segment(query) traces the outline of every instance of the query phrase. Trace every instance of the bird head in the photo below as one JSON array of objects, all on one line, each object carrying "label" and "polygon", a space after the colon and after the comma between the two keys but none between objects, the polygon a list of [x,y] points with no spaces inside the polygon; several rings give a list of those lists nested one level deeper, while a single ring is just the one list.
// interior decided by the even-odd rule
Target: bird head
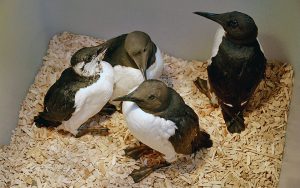
[{"label": "bird head", "polygon": [[89,77],[95,76],[99,74],[101,72],[101,68],[100,63],[106,50],[105,51],[102,45],[97,45],[99,46],[88,47],[84,47],[75,52],[73,56],[71,58],[71,65],[76,73],[80,75],[80,76]]},{"label": "bird head", "polygon": [[152,58],[150,57],[154,49],[154,44],[148,34],[145,33],[140,31],[135,31],[128,34],[125,40],[124,48],[129,56],[134,62],[138,68],[142,73],[143,77],[144,75],[145,80],[147,80],[146,69],[147,69],[148,61]]},{"label": "bird head", "polygon": [[202,16],[218,23],[223,27],[226,32],[226,36],[229,39],[238,43],[252,42],[252,41],[256,40],[257,35],[258,31],[257,27],[253,19],[248,15],[237,11],[232,11],[234,12],[230,12],[218,14],[205,12],[193,12],[196,14]]},{"label": "bird head", "polygon": [[134,102],[144,111],[152,113],[152,114],[160,112],[164,110],[168,107],[170,100],[170,94],[169,89],[166,84],[158,80],[149,80],[145,81],[141,84],[133,91],[127,95],[114,99],[114,101],[130,101]]}]

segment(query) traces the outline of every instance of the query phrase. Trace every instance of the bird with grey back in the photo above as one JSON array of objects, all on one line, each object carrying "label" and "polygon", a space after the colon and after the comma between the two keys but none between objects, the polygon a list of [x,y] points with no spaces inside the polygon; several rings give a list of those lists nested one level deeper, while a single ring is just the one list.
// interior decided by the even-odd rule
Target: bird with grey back
[{"label": "bird with grey back", "polygon": [[243,114],[246,107],[257,86],[264,77],[266,66],[266,59],[259,43],[257,39],[258,31],[257,27],[253,19],[249,15],[235,11],[226,13],[218,14],[203,12],[195,12],[195,14],[202,16],[216,22],[222,26],[217,32],[212,52],[212,56],[208,63],[207,71],[208,73],[208,81],[198,78],[195,83],[199,90],[209,98],[212,104],[220,106],[227,128],[230,133],[239,133],[245,129],[244,118]]},{"label": "bird with grey back", "polygon": [[140,146],[126,149],[125,154],[133,158],[137,159],[147,151],[149,147],[163,154],[165,160],[151,166],[142,167],[138,170],[134,170],[131,175],[136,183],[140,181],[156,169],[167,166],[172,162],[176,160],[178,155],[181,154],[189,155],[197,152],[202,148],[208,148],[212,146],[212,142],[210,139],[210,135],[205,132],[200,130],[198,117],[192,108],[188,106],[177,92],[162,82],[157,80],[146,80],[133,91],[127,95],[120,97],[114,100],[120,101],[124,101],[122,108],[128,128],[133,135],[140,141],[148,147]]},{"label": "bird with grey back", "polygon": [[[151,79],[158,78],[161,76],[163,69],[163,59],[161,53],[159,49],[151,39],[149,35],[144,32],[140,31],[133,31],[133,32],[126,34],[121,35],[117,37],[111,39],[100,45],[104,46],[107,50],[103,60],[108,62],[112,65],[114,69],[115,81],[114,91],[111,99],[128,94],[128,92],[148,78]],[[114,105],[119,106],[120,102],[111,100],[110,103]]]},{"label": "bird with grey back", "polygon": [[108,128],[102,127],[96,129],[85,124],[87,120],[99,112],[102,108],[110,99],[113,91],[114,77],[113,67],[108,63],[101,60],[104,48],[98,47],[85,47],[77,51],[71,58],[71,66],[63,71],[60,77],[48,90],[44,99],[44,110],[37,115],[34,119],[34,121],[37,127],[56,127],[59,129],[65,130],[78,137],[90,131],[106,134],[108,133]]}]

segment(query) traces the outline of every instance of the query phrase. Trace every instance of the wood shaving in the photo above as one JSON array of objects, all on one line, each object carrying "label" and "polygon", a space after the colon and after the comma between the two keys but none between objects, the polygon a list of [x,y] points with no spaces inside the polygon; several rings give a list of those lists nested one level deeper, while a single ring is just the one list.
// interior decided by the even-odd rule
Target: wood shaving
[{"label": "wood shaving", "polygon": [[214,108],[209,104],[209,100],[192,84],[196,77],[207,78],[206,68],[208,63],[197,61],[187,61],[164,54],[165,67],[162,79],[170,86],[174,88],[195,111],[199,115],[201,128],[205,130],[210,134],[214,144],[212,148],[198,152],[195,156],[187,156],[179,158],[175,163],[170,166],[157,171],[139,183],[134,184],[132,178],[128,176],[133,169],[137,169],[142,162],[125,157],[123,149],[130,145],[136,144],[137,140],[128,131],[122,114],[117,112],[110,117],[95,116],[90,122],[109,127],[111,134],[107,136],[87,135],[80,138],[75,138],[68,134],[34,126],[33,118],[43,107],[43,99],[48,89],[59,77],[62,71],[69,66],[70,57],[77,50],[84,46],[91,46],[99,44],[101,40],[94,38],[65,32],[55,36],[50,42],[47,54],[43,59],[43,64],[27,94],[21,106],[18,125],[13,132],[10,145],[0,147],[0,187],[138,187],[238,187],[277,187],[279,178],[284,147],[287,119],[293,84],[293,70],[291,65],[275,61],[268,61],[265,80],[261,82],[254,95],[245,114],[246,130],[240,134],[232,134],[228,133],[219,108]]}]

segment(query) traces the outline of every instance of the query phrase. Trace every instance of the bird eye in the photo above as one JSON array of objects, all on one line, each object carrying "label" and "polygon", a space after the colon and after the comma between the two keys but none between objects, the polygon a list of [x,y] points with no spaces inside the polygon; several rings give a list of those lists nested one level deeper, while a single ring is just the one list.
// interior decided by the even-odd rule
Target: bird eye
[{"label": "bird eye", "polygon": [[143,52],[146,52],[147,48],[144,48]]},{"label": "bird eye", "polygon": [[155,96],[154,95],[150,95],[148,98],[151,100],[154,100],[155,98]]},{"label": "bird eye", "polygon": [[239,26],[239,24],[237,20],[235,18],[234,20],[230,20],[228,23],[228,27],[229,26],[233,28],[235,28]]}]

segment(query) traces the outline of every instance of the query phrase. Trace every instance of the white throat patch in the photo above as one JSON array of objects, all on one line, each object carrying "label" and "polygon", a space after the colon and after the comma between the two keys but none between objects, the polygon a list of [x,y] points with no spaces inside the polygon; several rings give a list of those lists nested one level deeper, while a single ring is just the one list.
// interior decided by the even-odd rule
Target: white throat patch
[{"label": "white throat patch", "polygon": [[101,67],[100,60],[99,62],[98,58],[94,58],[92,61],[87,63],[83,62],[77,63],[73,68],[77,74],[81,75],[79,76],[90,77],[95,76],[100,74],[102,68]]}]

